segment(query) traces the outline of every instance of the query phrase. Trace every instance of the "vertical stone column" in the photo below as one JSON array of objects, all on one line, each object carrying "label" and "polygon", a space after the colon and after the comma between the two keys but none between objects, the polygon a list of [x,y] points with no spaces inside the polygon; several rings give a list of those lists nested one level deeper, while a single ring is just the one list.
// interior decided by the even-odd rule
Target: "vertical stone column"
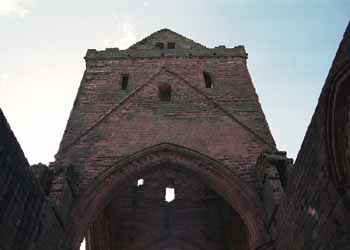
[{"label": "vertical stone column", "polygon": [[275,215],[278,208],[282,200],[285,196],[285,188],[287,184],[288,178],[289,173],[292,167],[293,163],[292,159],[286,158],[286,152],[279,151],[275,152],[266,152],[261,154],[258,159],[256,164],[257,178],[259,183],[260,191],[263,203],[264,208],[266,212],[266,221],[269,232],[270,231],[272,238],[274,238],[275,224]]}]

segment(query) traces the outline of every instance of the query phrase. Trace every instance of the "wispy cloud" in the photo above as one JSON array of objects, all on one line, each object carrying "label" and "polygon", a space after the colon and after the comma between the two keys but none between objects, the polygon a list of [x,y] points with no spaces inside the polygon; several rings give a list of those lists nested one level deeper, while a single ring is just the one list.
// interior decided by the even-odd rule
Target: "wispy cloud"
[{"label": "wispy cloud", "polygon": [[117,47],[120,49],[125,49],[134,44],[137,40],[134,29],[134,26],[128,22],[119,22],[117,26],[117,31],[116,36],[115,34],[116,39],[105,39],[103,42],[103,46],[106,47]]},{"label": "wispy cloud", "polygon": [[26,7],[24,2],[20,0],[1,0],[0,3],[0,15],[8,15],[6,16],[15,15],[23,18],[24,17],[28,14],[29,10]]}]

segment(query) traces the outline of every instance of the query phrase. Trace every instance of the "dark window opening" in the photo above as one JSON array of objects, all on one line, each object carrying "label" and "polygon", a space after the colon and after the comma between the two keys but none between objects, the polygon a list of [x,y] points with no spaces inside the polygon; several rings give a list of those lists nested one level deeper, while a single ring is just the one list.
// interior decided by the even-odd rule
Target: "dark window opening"
[{"label": "dark window opening", "polygon": [[204,71],[203,74],[204,79],[205,83],[205,87],[208,88],[213,88],[212,81],[211,77],[209,73]]},{"label": "dark window opening", "polygon": [[168,84],[161,84],[163,85],[159,86],[158,91],[159,89],[159,97],[161,101],[169,102],[171,99],[171,86]]},{"label": "dark window opening", "polygon": [[173,42],[168,42],[167,45],[168,49],[175,49],[175,43]]},{"label": "dark window opening", "polygon": [[155,45],[155,47],[160,49],[164,49],[164,43],[161,42],[157,42]]},{"label": "dark window opening", "polygon": [[127,74],[126,74],[122,75],[121,89],[124,90],[126,90],[128,85],[129,75]]}]

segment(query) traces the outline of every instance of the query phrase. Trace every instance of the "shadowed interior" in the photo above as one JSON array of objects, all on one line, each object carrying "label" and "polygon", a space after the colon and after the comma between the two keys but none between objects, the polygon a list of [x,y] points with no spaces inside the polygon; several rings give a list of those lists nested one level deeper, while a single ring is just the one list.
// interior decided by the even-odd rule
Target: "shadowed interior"
[{"label": "shadowed interior", "polygon": [[[121,187],[117,190],[116,196],[101,212],[89,228],[87,235],[87,249],[91,250],[126,249],[152,249],[156,250],[173,249],[193,250],[198,249],[223,249],[242,250],[247,249],[247,229],[239,215],[227,204],[223,198],[206,185],[192,172],[175,166],[171,167],[160,166],[153,170],[136,177],[128,184]],[[166,188],[172,188],[175,192],[175,199],[169,202],[166,201]],[[140,178],[144,181],[141,186]]]}]

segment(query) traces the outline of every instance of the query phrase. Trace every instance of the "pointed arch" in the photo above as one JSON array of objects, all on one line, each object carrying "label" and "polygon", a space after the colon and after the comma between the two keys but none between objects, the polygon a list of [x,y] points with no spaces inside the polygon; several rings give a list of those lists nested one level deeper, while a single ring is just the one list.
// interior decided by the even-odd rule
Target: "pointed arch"
[{"label": "pointed arch", "polygon": [[100,211],[115,197],[118,186],[155,167],[162,165],[166,167],[177,166],[193,172],[206,184],[223,197],[240,216],[247,228],[249,236],[249,249],[252,249],[268,240],[268,235],[265,229],[263,218],[264,214],[263,210],[257,206],[257,202],[253,202],[259,199],[246,183],[245,183],[227,166],[199,152],[180,146],[168,143],[162,143],[145,149],[128,156],[117,162],[97,178],[95,182],[83,193],[75,203],[71,211],[70,223],[67,227],[69,237],[67,241],[68,247],[74,249],[78,248],[80,242],[83,238],[85,231],[96,216],[99,210]]}]

